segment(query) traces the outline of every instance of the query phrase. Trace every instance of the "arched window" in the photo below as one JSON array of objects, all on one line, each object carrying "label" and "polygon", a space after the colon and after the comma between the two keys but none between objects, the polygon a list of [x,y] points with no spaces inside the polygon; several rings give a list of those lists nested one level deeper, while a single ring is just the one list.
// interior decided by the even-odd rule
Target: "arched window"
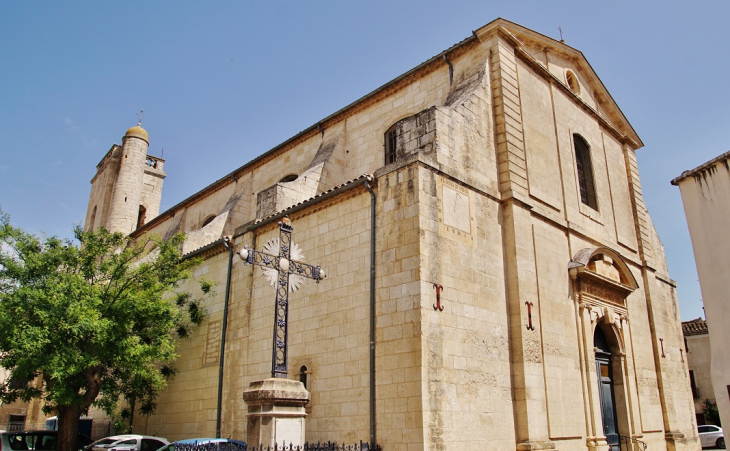
[{"label": "arched window", "polygon": [[142,205],[140,205],[139,208],[138,218],[137,225],[137,230],[145,224],[146,214],[146,208]]},{"label": "arched window", "polygon": [[385,160],[385,165],[390,164],[396,162],[397,135],[397,124],[393,124],[385,133],[384,138]]},{"label": "arched window", "polygon": [[282,178],[279,182],[280,183],[290,182],[295,181],[298,177],[298,175],[296,174],[291,174]]},{"label": "arched window", "polygon": [[300,369],[299,381],[303,383],[305,390],[307,387],[307,367],[303,365]]},{"label": "arched window", "polygon": [[594,179],[591,162],[590,149],[586,141],[579,134],[574,134],[573,137],[575,152],[578,181],[581,202],[597,211],[597,201],[596,197]]},{"label": "arched window", "polygon": [[214,220],[216,216],[215,215],[211,215],[204,220],[201,226],[201,229],[209,224]]}]

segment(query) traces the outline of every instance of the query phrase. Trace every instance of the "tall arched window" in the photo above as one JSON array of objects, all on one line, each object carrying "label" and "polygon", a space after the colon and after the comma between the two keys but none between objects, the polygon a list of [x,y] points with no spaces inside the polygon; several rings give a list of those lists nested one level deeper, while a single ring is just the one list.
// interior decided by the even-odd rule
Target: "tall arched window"
[{"label": "tall arched window", "polygon": [[393,124],[385,133],[384,138],[385,160],[385,165],[390,164],[396,162],[397,132],[397,124]]},{"label": "tall arched window", "polygon": [[139,211],[137,225],[137,229],[141,228],[145,223],[146,221],[146,208],[142,205],[139,206]]},{"label": "tall arched window", "polygon": [[91,231],[94,230],[94,227],[97,210],[97,206],[94,206],[89,223],[87,226],[87,231]]},{"label": "tall arched window", "polygon": [[591,161],[590,149],[586,141],[579,134],[574,134],[573,137],[575,152],[578,181],[581,201],[584,204],[596,210],[597,210],[597,203],[594,180]]}]

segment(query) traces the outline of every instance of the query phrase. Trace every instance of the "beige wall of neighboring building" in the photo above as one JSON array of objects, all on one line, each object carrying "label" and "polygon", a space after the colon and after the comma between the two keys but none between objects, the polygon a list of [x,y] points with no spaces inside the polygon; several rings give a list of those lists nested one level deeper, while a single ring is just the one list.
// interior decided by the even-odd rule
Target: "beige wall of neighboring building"
[{"label": "beige wall of neighboring building", "polygon": [[[278,236],[277,219],[288,214],[294,228],[293,239],[310,263],[324,267],[329,276],[318,284],[309,281],[289,297],[289,378],[298,378],[304,366],[312,399],[307,408],[307,441],[353,442],[370,438],[370,373],[374,372],[376,434],[382,447],[395,450],[488,449],[607,450],[599,380],[613,380],[618,431],[623,436],[648,443],[650,449],[699,449],[675,290],[667,272],[663,248],[644,206],[635,152],[643,144],[579,51],[501,18],[477,30],[470,37],[225,176],[149,221],[131,235],[187,233],[184,252],[204,258],[194,276],[216,282],[216,294],[206,301],[207,322],[179,346],[178,373],[160,396],[156,414],[138,418],[134,431],[159,434],[172,440],[212,435],[215,431],[217,381],[228,256],[221,237],[231,235],[236,251],[244,246],[259,249]],[[246,439],[246,408],[241,395],[251,382],[269,376],[271,359],[274,292],[259,268],[239,262],[233,265],[223,383],[222,435]],[[580,191],[589,166],[596,197],[595,208],[587,205]],[[385,163],[385,132],[395,125],[395,161]],[[606,336],[610,370],[597,360],[595,336]],[[577,165],[576,138],[587,142],[590,158]],[[369,362],[371,314],[374,318],[375,367]],[[442,310],[434,309],[436,286],[441,286]],[[375,310],[370,311],[370,277],[374,280]],[[370,250],[375,251],[375,269],[371,277]],[[376,239],[371,241],[372,201]]]},{"label": "beige wall of neighboring building", "polygon": [[682,324],[685,341],[685,349],[687,357],[687,361],[693,393],[695,412],[697,417],[698,423],[705,424],[706,421],[703,413],[704,403],[706,398],[715,403],[715,396],[712,384],[711,371],[711,346],[706,321],[701,318],[683,322]]},{"label": "beige wall of neighboring building", "polygon": [[672,181],[673,185],[679,186],[681,194],[697,267],[712,351],[712,384],[723,424],[730,425],[730,333],[730,312],[727,308],[730,289],[727,276],[730,272],[730,242],[727,238],[727,229],[730,222],[730,151],[692,170],[687,171]]}]

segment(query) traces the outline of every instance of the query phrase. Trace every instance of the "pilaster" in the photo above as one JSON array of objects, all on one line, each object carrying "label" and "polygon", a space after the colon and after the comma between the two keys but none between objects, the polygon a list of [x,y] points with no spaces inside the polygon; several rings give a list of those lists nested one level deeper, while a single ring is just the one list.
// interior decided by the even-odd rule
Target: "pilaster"
[{"label": "pilaster", "polygon": [[627,175],[636,231],[638,239],[639,255],[644,265],[655,269],[654,256],[654,251],[652,243],[652,227],[646,206],[644,202],[638,168],[638,163],[634,149],[625,144],[623,146],[623,152],[626,164]]},{"label": "pilaster", "polygon": [[[503,202],[502,208],[503,220],[503,239],[506,273],[506,294],[509,319],[510,356],[517,450],[555,449],[555,445],[549,438],[545,381],[541,337],[539,329],[540,324],[533,240],[530,208],[521,202],[510,199]],[[531,324],[527,319],[531,315]]]},{"label": "pilaster", "polygon": [[522,200],[526,200],[528,193],[527,170],[524,140],[519,86],[514,48],[506,38],[498,34],[495,39],[495,43],[490,50],[490,70],[493,101],[499,184],[502,199],[517,197]]}]

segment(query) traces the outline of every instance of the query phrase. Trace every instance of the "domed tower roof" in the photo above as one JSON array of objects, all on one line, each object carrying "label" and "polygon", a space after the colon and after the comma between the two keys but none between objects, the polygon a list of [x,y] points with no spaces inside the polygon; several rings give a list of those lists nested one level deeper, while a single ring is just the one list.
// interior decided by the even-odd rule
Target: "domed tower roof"
[{"label": "domed tower roof", "polygon": [[125,137],[136,137],[144,140],[149,143],[149,138],[148,134],[146,130],[142,128],[140,124],[130,128],[126,131]]}]

